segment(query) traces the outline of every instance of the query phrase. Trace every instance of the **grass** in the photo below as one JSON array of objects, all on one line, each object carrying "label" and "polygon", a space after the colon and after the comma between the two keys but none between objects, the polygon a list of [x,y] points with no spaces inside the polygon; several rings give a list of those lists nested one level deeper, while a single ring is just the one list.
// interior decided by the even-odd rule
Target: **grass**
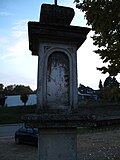
[{"label": "grass", "polygon": [[21,123],[22,121],[21,122],[21,117],[26,114],[32,113],[36,112],[35,111],[36,106],[35,105],[33,106],[25,106],[11,107],[0,107],[0,124],[6,124],[17,123]]}]

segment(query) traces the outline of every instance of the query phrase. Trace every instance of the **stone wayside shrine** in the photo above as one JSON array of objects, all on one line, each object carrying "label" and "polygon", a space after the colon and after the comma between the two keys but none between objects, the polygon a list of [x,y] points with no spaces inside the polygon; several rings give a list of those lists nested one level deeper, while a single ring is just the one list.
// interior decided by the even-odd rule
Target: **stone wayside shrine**
[{"label": "stone wayside shrine", "polygon": [[70,24],[74,16],[74,11],[72,8],[60,6],[57,5],[56,0],[54,5],[46,4],[42,4],[41,9],[40,18],[40,22],[28,22],[29,44],[29,48],[32,52],[32,55],[38,55],[38,70],[37,93],[37,106],[36,113],[29,115],[25,115],[23,119],[29,127],[37,127],[39,131],[38,146],[38,160],[77,160],[77,127],[86,122],[81,118],[77,112],[78,103],[77,78],[77,50],[83,43],[86,39],[86,37],[90,30],[89,28],[80,27],[76,26],[71,26]]}]

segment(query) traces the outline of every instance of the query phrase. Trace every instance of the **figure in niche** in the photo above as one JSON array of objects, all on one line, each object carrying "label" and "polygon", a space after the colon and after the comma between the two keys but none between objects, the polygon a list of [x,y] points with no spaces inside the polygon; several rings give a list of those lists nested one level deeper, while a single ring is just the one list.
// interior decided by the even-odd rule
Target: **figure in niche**
[{"label": "figure in niche", "polygon": [[61,52],[55,52],[51,54],[48,60],[47,75],[47,102],[48,106],[55,106],[57,107],[62,104],[62,106],[66,107],[68,106],[69,98],[69,61],[67,55]]}]

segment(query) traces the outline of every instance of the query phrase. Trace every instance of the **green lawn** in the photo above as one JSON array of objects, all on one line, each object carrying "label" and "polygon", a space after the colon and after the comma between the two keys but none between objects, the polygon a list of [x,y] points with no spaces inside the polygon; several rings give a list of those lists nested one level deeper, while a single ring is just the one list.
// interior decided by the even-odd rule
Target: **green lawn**
[{"label": "green lawn", "polygon": [[22,121],[21,122],[21,117],[26,114],[33,113],[35,112],[36,106],[19,106],[17,107],[0,107],[0,124],[4,124],[17,123],[21,123]]}]

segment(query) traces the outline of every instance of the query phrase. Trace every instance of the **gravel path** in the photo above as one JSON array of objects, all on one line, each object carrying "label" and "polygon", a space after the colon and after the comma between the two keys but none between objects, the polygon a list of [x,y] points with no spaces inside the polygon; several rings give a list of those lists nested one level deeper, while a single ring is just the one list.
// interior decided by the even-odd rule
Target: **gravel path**
[{"label": "gravel path", "polygon": [[113,130],[115,131],[110,131],[94,133],[88,134],[78,135],[78,160],[120,160],[120,130]]},{"label": "gravel path", "polygon": [[0,160],[37,160],[37,147],[24,145],[16,145],[13,138],[0,138]]},{"label": "gravel path", "polygon": [[[120,160],[120,129],[115,129],[112,131],[104,131],[95,133],[83,134],[78,135],[78,160]],[[37,160],[37,147],[24,145],[16,145],[13,138],[0,138],[0,160]]]}]

